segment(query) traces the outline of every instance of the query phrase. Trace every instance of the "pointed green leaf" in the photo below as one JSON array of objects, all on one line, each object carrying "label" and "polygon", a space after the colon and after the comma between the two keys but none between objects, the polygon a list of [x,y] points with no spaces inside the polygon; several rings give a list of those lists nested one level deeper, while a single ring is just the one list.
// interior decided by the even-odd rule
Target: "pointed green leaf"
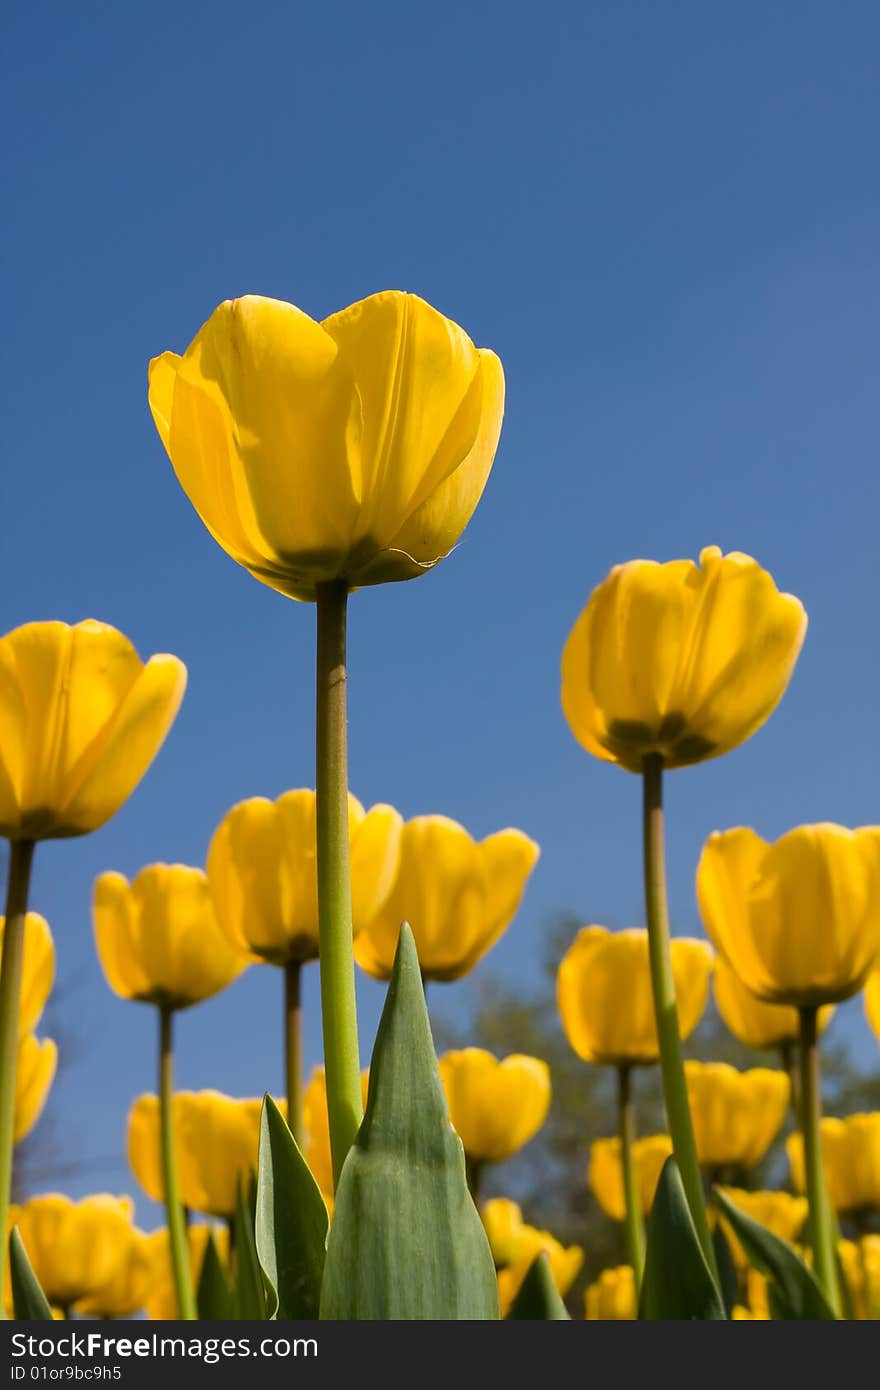
[{"label": "pointed green leaf", "polygon": [[319,1188],[275,1102],[266,1094],[261,1117],[256,1216],[256,1248],[268,1284],[272,1291],[269,1299],[270,1315],[282,1319],[313,1319],[318,1318],[328,1225],[327,1210]]},{"label": "pointed green leaf", "polygon": [[712,1234],[712,1240],[720,1281],[720,1289],[727,1316],[730,1317],[734,1306],[740,1302],[737,1270],[731,1253],[730,1246],[720,1222],[716,1222],[715,1228]]},{"label": "pointed green leaf", "polygon": [[234,1258],[235,1262],[234,1317],[243,1320],[266,1320],[268,1316],[266,1295],[262,1271],[258,1258],[255,1244],[253,1208],[239,1178],[237,1194],[237,1204],[234,1222]]},{"label": "pointed green leaf", "polygon": [[532,1263],[506,1315],[508,1320],[571,1320],[556,1287],[546,1252],[540,1252]]},{"label": "pointed green leaf", "polygon": [[723,1192],[715,1188],[714,1199],[733,1229],[752,1265],[770,1280],[769,1298],[773,1317],[781,1320],[830,1319],[834,1316],[813,1274],[790,1245],[739,1209]]},{"label": "pointed green leaf", "polygon": [[228,1276],[218,1253],[213,1231],[208,1236],[199,1277],[196,1301],[199,1318],[205,1320],[225,1320],[231,1318],[234,1310],[233,1295]]},{"label": "pointed green leaf", "polygon": [[321,1318],[336,1319],[420,1320],[498,1319],[499,1313],[495,1268],[483,1226],[466,1186],[463,1146],[451,1127],[431,1036],[415,944],[409,927],[403,924],[372,1060],[366,1116],[342,1168],[329,1235],[321,1300]]},{"label": "pointed green leaf", "polygon": [[17,1227],[14,1227],[10,1235],[9,1246],[11,1285],[15,1317],[24,1320],[53,1320],[52,1311],[33,1270]]},{"label": "pointed green leaf", "polygon": [[664,1164],[654,1199],[649,1221],[646,1260],[638,1316],[645,1320],[722,1320],[726,1317],[722,1300],[699,1243],[687,1203],[679,1171],[674,1157],[670,1156]]}]

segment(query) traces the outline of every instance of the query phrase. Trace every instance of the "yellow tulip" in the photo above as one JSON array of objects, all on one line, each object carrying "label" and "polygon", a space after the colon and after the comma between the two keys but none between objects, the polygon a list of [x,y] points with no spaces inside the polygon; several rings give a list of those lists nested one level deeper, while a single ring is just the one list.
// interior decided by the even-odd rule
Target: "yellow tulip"
[{"label": "yellow tulip", "polygon": [[[315,960],[318,956],[318,905],[317,898],[315,792],[307,789],[287,792],[273,803],[262,797],[241,802],[229,811],[213,835],[206,866],[218,921],[234,949],[277,965]],[[402,819],[392,807],[378,804],[366,812],[360,802],[349,793],[349,827],[353,928],[355,935],[373,919],[390,894],[398,864]]]},{"label": "yellow tulip", "polygon": [[[602,1065],[648,1064],[657,1062],[659,1054],[649,963],[648,936],[644,928],[611,932],[600,926],[583,927],[560,964],[557,980],[557,1002],[566,1035],[574,1051],[585,1061]],[[671,940],[671,955],[682,1038],[688,1036],[699,1022],[707,1001],[713,954],[707,943],[679,936]]]},{"label": "yellow tulip", "polygon": [[94,887],[93,912],[96,947],[109,986],[120,997],[180,1010],[219,992],[241,973],[248,961],[240,951],[234,950],[218,926],[205,872],[181,864],[159,864],[145,866],[130,883],[122,874],[110,871],[99,876]]},{"label": "yellow tulip", "polygon": [[69,1197],[54,1193],[32,1197],[21,1205],[10,1207],[9,1227],[17,1226],[35,1274],[50,1304],[65,1308],[97,1294],[120,1277],[131,1245],[133,1204],[129,1198],[100,1194],[73,1201]]},{"label": "yellow tulip", "polygon": [[854,1318],[864,1320],[875,1320],[880,1318],[880,1234],[866,1234],[858,1240],[842,1240],[838,1242],[838,1250],[852,1305]]},{"label": "yellow tulip", "polygon": [[113,1277],[86,1298],[76,1304],[76,1312],[82,1316],[101,1318],[129,1318],[143,1308],[155,1282],[155,1273],[151,1247],[151,1237],[130,1225],[122,1260]]},{"label": "yellow tulip", "polygon": [[[731,1187],[721,1187],[721,1191],[745,1214],[787,1242],[793,1243],[801,1232],[808,1215],[808,1204],[805,1198],[799,1197],[780,1191],[749,1191]],[[722,1214],[721,1218],[733,1259],[739,1267],[744,1269],[750,1262],[730,1224]]]},{"label": "yellow tulip", "polygon": [[57,1067],[57,1046],[51,1039],[39,1040],[32,1034],[28,1034],[20,1041],[15,1081],[14,1125],[13,1142],[18,1144],[35,1126],[45,1106]]},{"label": "yellow tulip", "polygon": [[476,1162],[501,1162],[513,1155],[532,1138],[544,1122],[550,1105],[551,1089],[548,1064],[537,1058],[515,1054],[500,1061],[487,1051],[472,1047],[459,1051],[450,1051],[439,1059],[439,1068],[446,1095],[451,1123],[458,1134],[468,1158]]},{"label": "yellow tulip", "polygon": [[[588,1185],[603,1211],[613,1220],[623,1223],[626,1213],[619,1137],[597,1139],[591,1144],[588,1170]],[[661,1171],[672,1150],[671,1137],[665,1133],[639,1138],[631,1145],[639,1197],[639,1205],[642,1213],[648,1213],[652,1206]]]},{"label": "yellow tulip", "polygon": [[699,1162],[708,1167],[732,1165],[748,1169],[758,1165],[784,1124],[790,1097],[790,1081],[784,1072],[763,1068],[756,1068],[741,1072],[727,1064],[687,1061],[683,1064]]},{"label": "yellow tulip", "polygon": [[[720,1015],[730,1032],[745,1045],[759,1050],[781,1047],[799,1040],[799,1015],[797,1009],[788,1005],[767,1003],[758,998],[739,978],[723,957],[719,956],[715,962],[713,985],[715,1001]],[[834,1012],[833,1006],[826,1006],[819,1010],[817,1022],[819,1031],[824,1031]]]},{"label": "yellow tulip", "polygon": [[746,1285],[747,1305],[740,1317],[756,1320],[772,1320],[769,1305],[769,1286],[767,1278],[752,1266],[746,1269]]},{"label": "yellow tulip", "polygon": [[[233,1099],[212,1089],[199,1092],[178,1091],[173,1098],[172,1119],[183,1206],[213,1216],[231,1216],[235,1211],[238,1178],[246,1185],[252,1170],[256,1170],[262,1099]],[[163,1201],[159,1127],[159,1101],[155,1095],[144,1094],[135,1100],[128,1117],[128,1160],[137,1181],[152,1201]]]},{"label": "yellow tulip", "polygon": [[[151,1270],[149,1289],[144,1301],[144,1306],[150,1318],[156,1320],[178,1320],[178,1303],[172,1267],[168,1229],[163,1227],[147,1237],[147,1247]],[[225,1265],[229,1261],[229,1232],[226,1226],[190,1223],[187,1228],[187,1238],[189,1249],[189,1263],[194,1285],[197,1290],[209,1236],[212,1232],[219,1257]]]},{"label": "yellow tulip", "polygon": [[710,938],[742,981],[759,998],[768,1002],[806,1007],[838,1002],[859,991],[880,953],[880,828],[866,827],[853,831],[831,824],[799,826],[770,845],[748,827],[713,833],[704,847],[697,874],[697,891],[701,914]]},{"label": "yellow tulip", "polygon": [[462,826],[442,815],[416,817],[405,824],[401,836],[399,869],[392,891],[383,908],[355,940],[354,953],[358,964],[369,974],[384,980],[390,976],[402,921],[407,921],[413,931],[424,979],[451,982],[470,971],[507,929],[519,905],[527,879],[539,857],[539,846],[517,829],[504,829],[476,843]]},{"label": "yellow tulip", "polygon": [[[24,940],[19,1015],[19,1040],[36,1026],[52,988],[55,971],[55,950],[52,936],[47,921],[37,912],[28,912],[25,919]],[[0,949],[3,941],[5,918],[0,914]]]},{"label": "yellow tulip", "polygon": [[[323,1066],[315,1066],[303,1094],[303,1122],[306,1138],[304,1157],[328,1206],[332,1203],[334,1188],[330,1140],[326,1077]],[[366,1105],[369,1079],[369,1068],[361,1073],[362,1102]]]},{"label": "yellow tulip", "polygon": [[213,538],[258,580],[292,597],[311,600],[319,583],[343,579],[352,587],[414,577],[433,567],[453,548],[478,503],[493,462],[503,416],[504,380],[500,361],[490,350],[478,349],[458,326],[414,295],[389,290],[365,299],[318,323],[290,303],[252,295],[220,304],[182,356],[167,351],[150,363],[150,404],[155,424],[181,484]]},{"label": "yellow tulip", "polygon": [[659,755],[666,767],[679,767],[717,756],[741,744],[765,722],[785,692],[805,635],[807,619],[800,601],[778,590],[771,576],[749,557],[736,551],[723,557],[717,546],[702,550],[699,566],[684,560],[661,564],[640,559],[614,568],[593,593],[571,632],[562,657],[562,706],[574,736],[593,755],[639,773],[647,755]]},{"label": "yellow tulip", "polygon": [[735,1305],[732,1310],[731,1315],[731,1320],[770,1320],[770,1316],[769,1311],[753,1311],[743,1305]]},{"label": "yellow tulip", "polygon": [[587,1320],[636,1320],[638,1315],[635,1279],[632,1267],[626,1265],[603,1270],[596,1281],[585,1290],[585,1315]]},{"label": "yellow tulip", "polygon": [[140,782],[164,740],[179,708],[186,684],[186,668],[174,655],[155,655],[144,665],[128,639],[110,625],[88,620],[71,627],[61,622],[38,622],[19,627],[0,638],[0,836],[31,840],[79,835],[99,828],[118,810]]},{"label": "yellow tulip", "polygon": [[[821,1143],[826,1187],[831,1205],[839,1212],[856,1211],[880,1206],[880,1111],[869,1113],[855,1114],[843,1119],[825,1116],[821,1122]],[[803,1192],[805,1179],[802,1138],[798,1132],[789,1136],[786,1146],[795,1186]]]},{"label": "yellow tulip", "polygon": [[543,1252],[547,1255],[553,1280],[561,1296],[565,1296],[580,1271],[584,1256],[582,1248],[578,1246],[565,1247],[548,1232],[524,1225],[518,1235],[514,1259],[510,1265],[497,1272],[501,1318],[505,1317],[531,1265],[539,1253]]},{"label": "yellow tulip", "polygon": [[879,1042],[880,1040],[880,969],[872,972],[866,983],[864,997],[866,1017]]},{"label": "yellow tulip", "polygon": [[493,1198],[483,1203],[480,1213],[492,1253],[496,1269],[511,1264],[516,1257],[517,1244],[525,1226],[521,1210],[517,1202],[504,1198]]}]

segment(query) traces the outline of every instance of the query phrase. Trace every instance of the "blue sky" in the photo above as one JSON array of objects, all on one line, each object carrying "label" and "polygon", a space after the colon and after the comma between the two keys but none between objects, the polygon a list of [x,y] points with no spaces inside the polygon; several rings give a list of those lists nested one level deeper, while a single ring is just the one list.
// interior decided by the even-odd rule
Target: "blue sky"
[{"label": "blue sky", "polygon": [[[371,292],[394,286],[419,292],[503,357],[509,386],[504,433],[486,495],[457,552],[426,579],[357,594],[350,609],[351,785],[362,800],[454,816],[478,836],[515,824],[541,842],[543,855],[516,923],[482,968],[525,978],[537,968],[542,924],[560,909],[615,926],[641,921],[638,780],[589,758],[573,741],[559,709],[559,659],[565,636],[592,588],[616,561],[696,555],[709,542],[754,553],[808,608],[811,630],[789,691],[767,727],[735,754],[668,779],[670,891],[676,929],[697,931],[692,872],[708,832],[746,822],[772,837],[801,821],[878,822],[878,508],[876,371],[879,350],[877,8],[869,3],[535,5],[351,3],[182,6],[158,1],[147,7],[17,3],[7,24],[5,227],[7,250],[0,630],[37,618],[97,616],[124,629],[144,655],[169,649],[189,665],[189,693],[166,747],[132,801],[96,836],[40,847],[33,898],[56,932],[63,1020],[77,1043],[54,1100],[66,1147],[94,1162],[70,1187],[128,1189],[123,1122],[131,1096],[154,1085],[153,1017],[109,994],[93,953],[89,898],[95,874],[163,859],[202,863],[214,825],[235,800],[312,783],[313,611],[260,587],[214,545],[179,488],[147,413],[146,362],[165,347],[181,351],[220,300],[251,291],[289,299],[319,318]],[[179,1084],[253,1095],[281,1084],[280,978],[261,967],[179,1022]],[[306,981],[308,1061],[318,1060],[317,976]],[[365,1049],[381,1008],[381,987],[360,983]],[[859,1049],[875,1048],[855,1003],[841,1013]]]}]

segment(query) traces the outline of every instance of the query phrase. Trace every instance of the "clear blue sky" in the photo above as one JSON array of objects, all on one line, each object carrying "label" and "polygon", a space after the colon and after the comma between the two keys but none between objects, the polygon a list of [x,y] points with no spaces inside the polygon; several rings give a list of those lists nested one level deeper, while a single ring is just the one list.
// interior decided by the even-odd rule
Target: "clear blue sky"
[{"label": "clear blue sky", "polygon": [[[66,1024],[79,1038],[54,1102],[69,1149],[96,1161],[74,1190],[128,1188],[123,1121],[131,1096],[153,1086],[153,1011],[118,1001],[103,984],[92,945],[89,896],[95,874],[163,859],[202,863],[213,827],[233,801],[312,783],[313,613],[250,580],[209,538],[177,484],[146,409],[146,360],[167,347],[181,351],[220,300],[250,291],[290,299],[318,318],[383,287],[417,290],[504,359],[509,403],[496,469],[459,551],[426,579],[357,594],[351,608],[351,783],[361,799],[454,816],[478,835],[516,824],[544,849],[518,921],[482,968],[523,976],[536,969],[542,922],[559,909],[614,926],[641,920],[637,780],[582,753],[559,712],[561,645],[590,590],[616,561],[694,555],[709,542],[753,552],[809,609],[810,633],[788,695],[767,727],[735,754],[669,778],[671,904],[677,930],[698,930],[692,872],[707,833],[745,821],[771,837],[804,820],[880,821],[878,778],[878,262],[878,8],[872,3],[472,3],[148,5],[14,4],[6,26],[4,229],[7,248],[0,630],[31,619],[99,617],[124,629],[144,655],[168,649],[187,661],[191,684],[180,717],[156,764],[128,806],[96,836],[40,848],[33,901],[55,929]],[[263,967],[179,1021],[179,1084],[252,1095],[280,1085],[280,979]],[[365,1046],[376,1023],[383,990],[368,982],[360,992]],[[317,978],[307,980],[309,1061],[318,1060]],[[847,1007],[856,1044],[873,1048],[856,1004]]]}]

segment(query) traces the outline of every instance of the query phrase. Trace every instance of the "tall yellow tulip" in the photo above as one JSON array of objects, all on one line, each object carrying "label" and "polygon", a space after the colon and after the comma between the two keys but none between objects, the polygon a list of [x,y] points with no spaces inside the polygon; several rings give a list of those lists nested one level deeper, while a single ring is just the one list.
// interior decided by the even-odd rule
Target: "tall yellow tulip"
[{"label": "tall yellow tulip", "polygon": [[[839,1212],[866,1211],[880,1207],[880,1111],[852,1115],[846,1118],[824,1117],[821,1123],[821,1139],[826,1186],[831,1205]],[[789,1136],[786,1146],[795,1186],[802,1190],[806,1188],[803,1136],[796,1133]]]},{"label": "tall yellow tulip", "polygon": [[205,872],[183,864],[148,864],[130,882],[119,872],[104,872],[94,882],[93,915],[97,951],[109,986],[120,998],[153,1004],[161,1009],[182,1010],[221,991],[244,970],[248,962],[245,953],[231,945],[219,926]]},{"label": "tall yellow tulip", "polygon": [[716,546],[702,550],[699,566],[684,560],[663,564],[639,559],[616,567],[594,591],[570,634],[562,656],[562,707],[574,736],[591,754],[643,776],[643,853],[646,915],[665,1102],[675,1154],[700,1245],[711,1270],[716,1268],[684,1083],[674,978],[670,956],[662,794],[664,769],[680,767],[715,757],[738,746],[764,723],[785,692],[806,632],[806,616],[799,600],[778,590],[771,576],[749,556],[736,552],[723,556]]},{"label": "tall yellow tulip", "polygon": [[462,1142],[474,1178],[481,1165],[487,1162],[502,1162],[520,1150],[535,1135],[547,1116],[551,1097],[550,1073],[547,1064],[539,1058],[515,1054],[500,1060],[486,1050],[470,1047],[462,1050],[446,1052],[438,1061],[452,1125]]},{"label": "tall yellow tulip", "polygon": [[[800,1023],[798,1011],[793,1006],[768,1003],[759,998],[741,981],[735,971],[721,955],[715,961],[713,981],[714,999],[720,1015],[730,1032],[746,1046],[759,1050],[778,1048],[785,1052],[798,1040]],[[820,1033],[826,1028],[834,1011],[832,1006],[825,1006],[819,1012],[817,1024]]]},{"label": "tall yellow tulip", "polygon": [[253,295],[221,304],[182,356],[166,352],[150,364],[150,402],[155,422],[180,482],[213,537],[258,580],[294,598],[317,602],[316,760],[318,897],[320,910],[322,1018],[334,1165],[337,1176],[362,1119],[353,960],[347,826],[346,616],[348,592],[359,586],[419,576],[451,551],[482,494],[499,438],[504,398],[503,371],[495,354],[475,347],[463,330],[418,297],[394,291],[372,296],[318,323],[292,305]]},{"label": "tall yellow tulip", "polygon": [[[303,1147],[300,966],[319,957],[316,807],[316,794],[307,788],[287,792],[274,802],[258,797],[237,804],[225,815],[212,838],[206,864],[217,917],[233,948],[284,970],[285,1057],[289,1124],[296,1140]],[[378,804],[368,811],[349,793],[348,802],[353,934],[357,935],[377,914],[390,893],[398,865],[402,819],[392,807]]]},{"label": "tall yellow tulip", "polygon": [[700,1164],[710,1169],[729,1165],[749,1169],[759,1164],[782,1127],[790,1099],[790,1080],[785,1072],[764,1068],[756,1068],[741,1072],[726,1063],[686,1061],[685,1075]]},{"label": "tall yellow tulip", "polygon": [[[15,1068],[20,1031],[19,1004],[23,966],[23,941],[35,841],[84,834],[100,827],[117,811],[142,779],[172,724],[186,687],[186,668],[175,656],[157,655],[144,664],[127,638],[110,626],[90,619],[72,627],[62,622],[28,623],[0,637],[0,833],[11,841],[3,949],[0,964],[0,1231],[5,1230],[11,1183],[15,1092]],[[4,1306],[5,1265],[0,1260],[0,1311]]]},{"label": "tall yellow tulip", "polygon": [[[613,1221],[624,1222],[627,1214],[620,1136],[596,1139],[590,1146],[588,1170],[588,1185],[601,1208]],[[671,1138],[666,1133],[642,1137],[632,1143],[632,1158],[640,1212],[650,1212],[663,1166],[672,1152]]]},{"label": "tall yellow tulip", "polygon": [[66,1309],[94,1295],[120,1277],[131,1245],[133,1204],[129,1198],[100,1194],[73,1201],[68,1196],[52,1193],[29,1198],[23,1205],[10,1207],[9,1226],[17,1226],[36,1277],[50,1303]]},{"label": "tall yellow tulip", "polygon": [[390,977],[401,923],[406,920],[413,930],[423,976],[425,980],[453,981],[468,973],[504,933],[516,912],[540,852],[538,845],[518,829],[504,829],[476,842],[461,825],[443,815],[419,816],[405,823],[401,834],[399,867],[391,892],[383,907],[356,938],[354,950],[358,965],[378,979]]},{"label": "tall yellow tulip", "polygon": [[19,1143],[37,1123],[45,1106],[57,1067],[57,1046],[51,1039],[40,1040],[33,1034],[27,1034],[20,1043],[16,1077],[16,1088],[14,1118],[14,1143]]},{"label": "tall yellow tulip", "polygon": [[585,1317],[589,1320],[635,1320],[638,1316],[638,1303],[634,1272],[630,1264],[603,1270],[596,1281],[589,1285],[585,1292]]}]

